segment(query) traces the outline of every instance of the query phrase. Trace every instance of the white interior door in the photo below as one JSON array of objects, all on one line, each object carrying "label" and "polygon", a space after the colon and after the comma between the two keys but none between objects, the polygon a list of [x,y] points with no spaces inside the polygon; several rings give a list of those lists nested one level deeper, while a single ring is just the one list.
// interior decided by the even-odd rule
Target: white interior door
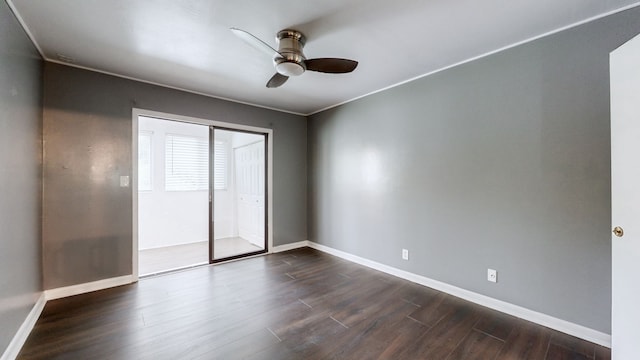
[{"label": "white interior door", "polygon": [[253,144],[235,148],[235,155],[236,180],[237,202],[237,213],[238,232],[239,236],[260,247],[264,247],[265,211],[265,185],[264,181],[265,175],[265,165],[264,140]]},{"label": "white interior door", "polygon": [[614,227],[620,227],[624,233],[612,234],[612,356],[613,360],[636,359],[640,353],[640,337],[638,329],[640,321],[640,165],[640,35],[636,37],[611,53],[610,60],[611,94],[612,208],[612,223]]}]

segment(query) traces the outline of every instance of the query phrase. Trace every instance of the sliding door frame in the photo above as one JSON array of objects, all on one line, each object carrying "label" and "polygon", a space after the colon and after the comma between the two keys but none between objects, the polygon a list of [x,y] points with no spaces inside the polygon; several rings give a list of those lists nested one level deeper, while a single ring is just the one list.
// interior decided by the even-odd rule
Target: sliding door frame
[{"label": "sliding door frame", "polygon": [[[270,214],[267,210],[271,202],[269,200],[268,171],[270,168],[267,154],[269,147],[269,137],[267,133],[247,130],[240,130],[228,127],[211,125],[210,128],[210,137],[209,141],[210,145],[210,175],[211,179],[210,183],[209,222],[209,263],[212,264],[268,253],[271,248],[270,243],[271,237],[268,231],[270,227],[269,224]],[[215,259],[215,226],[213,221],[214,217],[215,194],[213,185],[214,153],[214,139],[216,130],[244,133],[264,136],[265,149],[264,164],[265,168],[264,179],[265,188],[264,190],[265,214],[263,234],[265,239],[264,244],[264,249],[257,251],[247,253],[243,253],[223,258]],[[232,175],[235,180],[235,173]],[[234,156],[233,150],[231,156]]]},{"label": "sliding door frame", "polygon": [[[261,134],[265,134],[266,160],[265,168],[266,178],[265,216],[267,221],[265,223],[266,251],[260,253],[256,255],[247,255],[247,257],[254,256],[259,256],[273,252],[273,146],[274,142],[273,129],[206,119],[174,114],[138,108],[132,108],[132,149],[131,157],[132,165],[131,174],[132,208],[132,277],[134,282],[138,280],[138,206],[138,117],[141,116],[208,126],[226,130],[237,131]],[[213,237],[213,232],[209,231],[209,237]],[[224,261],[235,259],[235,257],[222,260]],[[210,191],[210,199],[213,200],[213,195]],[[209,258],[211,264],[212,255]],[[210,227],[212,217],[210,217]],[[211,253],[211,243],[209,247]]]}]

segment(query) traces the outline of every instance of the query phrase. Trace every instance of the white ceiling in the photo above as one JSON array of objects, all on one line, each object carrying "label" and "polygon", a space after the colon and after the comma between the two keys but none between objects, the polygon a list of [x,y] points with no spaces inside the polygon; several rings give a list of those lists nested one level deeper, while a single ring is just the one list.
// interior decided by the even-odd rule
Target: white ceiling
[{"label": "white ceiling", "polygon": [[[45,59],[60,63],[61,55],[73,59],[73,65],[203,94],[301,114],[310,114],[402,82],[595,17],[640,4],[635,0],[483,0],[217,0],[8,0]],[[294,28],[304,33],[308,39],[305,51],[307,58],[324,57],[340,57],[358,60],[360,64],[353,73],[336,75],[307,72],[276,89],[266,89],[265,84],[274,73],[271,58],[248,45],[228,31],[231,26],[247,30],[275,47],[275,33],[281,29]]]}]

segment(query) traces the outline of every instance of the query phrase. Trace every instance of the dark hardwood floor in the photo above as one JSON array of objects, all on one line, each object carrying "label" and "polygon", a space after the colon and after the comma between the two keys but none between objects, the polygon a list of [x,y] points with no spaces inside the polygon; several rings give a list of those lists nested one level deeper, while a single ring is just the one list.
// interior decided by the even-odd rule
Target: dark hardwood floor
[{"label": "dark hardwood floor", "polygon": [[18,358],[25,359],[436,359],[610,359],[609,349],[462,300],[449,295],[306,248],[292,251],[144,279],[139,283],[48,302]]}]

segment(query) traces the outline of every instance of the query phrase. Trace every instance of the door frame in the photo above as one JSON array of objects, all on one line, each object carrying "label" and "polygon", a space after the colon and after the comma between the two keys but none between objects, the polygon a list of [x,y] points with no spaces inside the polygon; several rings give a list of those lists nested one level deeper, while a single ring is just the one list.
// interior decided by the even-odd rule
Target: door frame
[{"label": "door frame", "polygon": [[[214,211],[215,205],[215,193],[212,182],[210,182],[209,215],[209,263],[214,264],[249,257],[262,255],[270,252],[272,248],[271,241],[272,237],[268,230],[272,228],[269,222],[271,218],[270,214],[267,210],[270,206],[269,187],[268,174],[271,167],[268,156],[265,156],[264,160],[265,162],[265,195],[264,199],[265,203],[265,226],[264,230],[265,241],[264,243],[265,249],[253,252],[234,255],[224,258],[214,259],[215,241]],[[214,147],[215,131],[217,130],[246,133],[264,136],[265,155],[268,154],[271,141],[270,137],[267,133],[263,132],[248,130],[241,130],[233,128],[211,125],[209,138],[210,142],[210,176],[214,176],[212,174],[215,159],[213,155]],[[231,157],[235,155],[233,152],[236,149],[232,149],[232,153]],[[235,174],[232,175],[235,182]]]},{"label": "door frame", "polygon": [[132,168],[131,174],[132,208],[132,279],[134,282],[139,280],[138,265],[138,181],[138,117],[143,116],[167,120],[176,121],[232,130],[264,134],[266,143],[266,202],[265,206],[267,220],[265,236],[267,237],[266,247],[266,252],[254,256],[263,256],[261,255],[272,253],[273,249],[273,146],[274,140],[273,129],[206,119],[156,111],[139,108],[132,108],[132,145],[131,156]]}]

